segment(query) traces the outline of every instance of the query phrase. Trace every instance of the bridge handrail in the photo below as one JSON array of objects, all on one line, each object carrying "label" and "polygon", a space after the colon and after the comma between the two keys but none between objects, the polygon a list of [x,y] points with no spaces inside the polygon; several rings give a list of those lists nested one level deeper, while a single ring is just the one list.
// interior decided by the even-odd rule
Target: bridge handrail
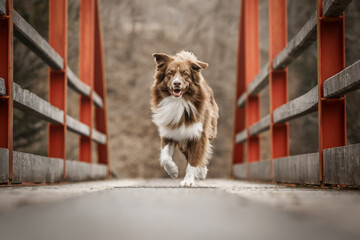
[{"label": "bridge handrail", "polygon": [[[276,126],[286,128],[287,121],[318,111],[318,105],[339,101],[338,115],[344,109],[342,105],[345,100],[343,96],[353,91],[360,89],[360,60],[328,78],[304,94],[273,109],[270,114],[254,122],[247,114],[253,114],[252,119],[258,115],[254,109],[250,110],[250,105],[247,101],[254,101],[250,104],[258,104],[257,94],[265,88],[269,83],[270,74],[284,72],[289,65],[313,43],[317,40],[319,32],[319,13],[315,11],[304,25],[277,55],[270,60],[272,67],[267,62],[260,70],[253,80],[244,88],[246,76],[238,73],[238,89],[245,89],[237,91],[236,108],[244,110],[235,112],[235,124],[241,116],[245,119],[245,128],[234,132],[234,150],[233,175],[238,178],[253,180],[262,180],[280,182],[314,184],[335,184],[360,185],[360,177],[354,177],[351,171],[360,166],[354,159],[360,152],[360,143],[336,147],[321,147],[321,152],[291,156],[281,157],[273,157],[269,160],[254,160],[254,155],[259,150],[254,148],[254,141],[259,141],[257,135]],[[322,16],[320,20],[332,22],[343,21],[343,13],[352,0],[323,0],[322,5]],[[246,35],[245,30],[244,19],[251,21],[242,15],[250,14],[243,9],[245,4],[249,4],[248,10],[257,11],[249,1],[243,0],[242,13],[239,28],[239,54],[245,54],[248,46],[244,44],[244,39],[240,34]],[[247,161],[242,160],[243,151],[237,146],[247,142]],[[245,71],[247,59],[239,57],[238,62],[239,66]],[[256,31],[252,23],[247,31]],[[249,160],[249,151],[253,151],[251,156],[253,161]],[[341,158],[340,164],[336,162],[336,158]],[[318,43],[318,52],[321,47],[321,43]],[[274,134],[271,132],[271,142]],[[341,167],[341,171],[334,170]],[[320,89],[322,95],[318,96]],[[319,112],[321,116],[326,113]],[[256,60],[248,65],[256,63]],[[329,99],[335,97],[335,101]],[[340,56],[339,62],[343,61]],[[343,144],[337,142],[338,146]],[[340,129],[344,127],[340,125]],[[353,159],[351,163],[349,159]]]},{"label": "bridge handrail", "polygon": [[[100,128],[106,131],[102,132],[92,126],[91,122],[86,124],[68,115],[62,110],[52,104],[51,97],[49,92],[49,102],[15,83],[6,75],[0,77],[0,100],[11,101],[8,105],[0,104],[0,111],[5,109],[12,115],[12,106],[34,116],[53,124],[49,128],[49,139],[50,133],[52,126],[56,128],[55,124],[66,130],[67,129],[98,144],[99,163],[92,163],[91,158],[81,162],[67,160],[65,156],[61,158],[40,156],[33,154],[12,151],[12,116],[6,123],[9,133],[5,139],[11,144],[3,146],[4,141],[0,139],[0,183],[16,184],[23,183],[30,183],[75,181],[105,178],[109,173],[109,167],[107,148],[108,140],[106,122],[106,114],[105,91],[100,96],[95,90],[104,91],[104,75],[102,76],[104,70],[102,51],[103,47],[99,29],[98,4],[97,0],[89,2],[84,2],[87,7],[92,4],[95,9],[94,24],[87,25],[94,28],[96,39],[94,36],[94,46],[101,50],[95,53],[101,60],[93,63],[101,65],[96,68],[98,80],[94,81],[95,85],[94,89],[86,83],[80,80],[68,66],[60,54],[28,23],[12,7],[12,0],[0,0],[0,21],[7,21],[13,25],[13,32],[9,23],[6,32],[11,37],[1,36],[7,40],[9,59],[12,59],[12,34],[45,62],[52,69],[48,80],[54,79],[52,74],[63,74],[65,82],[74,90],[84,96],[86,101],[93,102],[98,115],[98,108],[100,116],[96,115],[96,125],[100,124]],[[58,88],[49,87],[52,92],[52,99],[60,96],[55,94]],[[61,141],[58,147],[60,152],[65,149]],[[65,19],[67,14],[62,11],[60,18]],[[57,4],[63,9],[66,4],[62,2]],[[12,68],[7,68],[8,74],[11,75]],[[53,31],[58,25],[49,26]],[[100,156],[106,157],[100,162]],[[0,117],[0,122],[7,119]],[[8,93],[6,89],[11,89]]]},{"label": "bridge handrail", "polygon": [[[38,56],[49,66],[54,69],[62,69],[63,67],[64,60],[34,28],[15,10],[13,10],[14,20],[14,35],[26,46],[31,50]],[[91,90],[90,86],[80,80],[67,65],[67,77],[69,82],[69,86],[74,90],[79,93],[85,96],[90,96]],[[103,102],[100,96],[94,91],[93,94],[94,99],[93,99],[96,106],[102,108]],[[0,5],[0,15],[5,15],[5,8],[3,8],[3,5]]]}]

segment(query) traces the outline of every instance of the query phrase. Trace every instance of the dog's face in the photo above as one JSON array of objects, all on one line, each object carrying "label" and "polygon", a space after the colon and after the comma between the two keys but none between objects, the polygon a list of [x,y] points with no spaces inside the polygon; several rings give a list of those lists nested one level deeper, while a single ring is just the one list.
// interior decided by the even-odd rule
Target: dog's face
[{"label": "dog's face", "polygon": [[165,96],[181,97],[184,95],[190,95],[195,94],[198,90],[200,83],[201,78],[200,71],[208,66],[209,64],[198,61],[194,59],[188,59],[175,56],[170,56],[161,53],[153,54],[156,64],[157,64],[155,77],[157,86],[160,90]]}]

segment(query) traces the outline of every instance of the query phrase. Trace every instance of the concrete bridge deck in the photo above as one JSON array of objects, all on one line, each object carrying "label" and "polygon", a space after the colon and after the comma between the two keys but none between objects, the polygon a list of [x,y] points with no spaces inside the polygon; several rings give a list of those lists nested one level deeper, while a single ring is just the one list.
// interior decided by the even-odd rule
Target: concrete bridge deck
[{"label": "concrete bridge deck", "polygon": [[116,180],[58,185],[18,187],[0,187],[0,239],[53,239],[123,239],[127,240],[136,239],[288,239],[360,239],[360,191],[330,190],[303,188],[269,184],[262,184],[228,180],[210,179],[199,183],[197,188],[178,188],[179,180],[156,179],[152,180]]}]

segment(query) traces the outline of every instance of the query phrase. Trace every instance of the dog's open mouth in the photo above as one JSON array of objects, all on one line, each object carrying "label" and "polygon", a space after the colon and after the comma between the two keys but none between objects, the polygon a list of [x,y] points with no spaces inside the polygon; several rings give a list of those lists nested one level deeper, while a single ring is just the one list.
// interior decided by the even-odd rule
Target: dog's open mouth
[{"label": "dog's open mouth", "polygon": [[176,97],[181,97],[183,92],[182,91],[181,89],[175,89],[172,91],[172,95]]}]

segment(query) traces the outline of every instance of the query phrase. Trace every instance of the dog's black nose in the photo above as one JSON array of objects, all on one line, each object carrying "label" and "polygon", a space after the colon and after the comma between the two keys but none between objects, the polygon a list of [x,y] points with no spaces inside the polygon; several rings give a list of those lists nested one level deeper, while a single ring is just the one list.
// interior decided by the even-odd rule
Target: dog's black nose
[{"label": "dog's black nose", "polygon": [[181,81],[177,80],[174,80],[173,82],[173,86],[176,88],[180,88],[181,84]]}]

